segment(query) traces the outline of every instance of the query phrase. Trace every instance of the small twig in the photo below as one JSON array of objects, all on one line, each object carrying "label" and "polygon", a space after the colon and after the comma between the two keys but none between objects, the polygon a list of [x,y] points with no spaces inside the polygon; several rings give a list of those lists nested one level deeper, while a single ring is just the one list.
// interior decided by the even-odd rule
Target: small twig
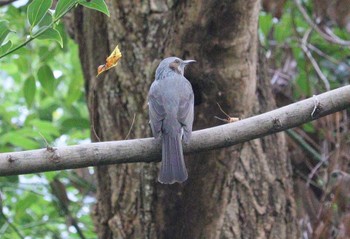
[{"label": "small twig", "polygon": [[303,7],[300,2],[300,0],[294,0],[295,3],[302,15],[308,24],[326,40],[329,42],[344,46],[350,46],[350,41],[346,41],[342,39],[341,39],[333,34],[329,35],[331,31],[330,32],[330,28],[327,33],[326,33],[320,29],[316,23],[310,18],[306,11]]},{"label": "small twig", "polygon": [[285,80],[290,80],[291,76],[287,72],[283,72],[279,69],[275,70],[271,69],[269,69],[269,73],[273,73],[274,74],[272,79],[271,80],[271,84],[275,84],[276,83],[278,78],[281,78]]},{"label": "small twig", "polygon": [[310,61],[317,74],[324,83],[325,85],[326,90],[329,91],[330,89],[330,85],[328,80],[318,65],[318,64],[307,47],[307,40],[311,32],[311,29],[308,29],[310,30],[306,31],[302,39],[301,43],[301,47],[304,52]]},{"label": "small twig", "polygon": [[42,138],[45,142],[46,144],[46,148],[48,149],[52,149],[52,148],[49,144],[44,136],[39,132],[38,132]]},{"label": "small twig", "polygon": [[[295,172],[295,174],[296,174],[306,181],[307,179],[308,181],[308,177],[301,172],[301,171],[297,169],[292,172],[296,171]],[[314,186],[315,188],[322,189],[316,182],[312,181],[310,181],[310,184]]]},{"label": "small twig", "polygon": [[99,136],[97,134],[93,123],[91,127],[92,128],[92,132],[93,132],[95,137],[96,137],[99,142],[101,142],[101,140]]},{"label": "small twig", "polygon": [[322,165],[326,163],[326,159],[322,159],[318,164],[317,162],[317,165],[313,168],[308,176],[308,178],[306,184],[308,186],[309,186],[312,179],[318,170]]},{"label": "small twig", "polygon": [[226,123],[228,123],[228,120],[226,119],[220,118],[216,116],[213,117],[215,118]]},{"label": "small twig", "polygon": [[70,200],[68,198],[66,190],[64,185],[56,178],[51,183],[50,181],[51,190],[52,188],[52,193],[55,197],[57,200],[59,205],[67,218],[68,224],[70,224],[76,229],[78,236],[82,239],[86,239],[80,227],[79,226],[77,221],[75,217],[73,217],[69,209],[69,204]]},{"label": "small twig", "polygon": [[227,116],[229,118],[231,118],[231,116],[230,116],[224,111],[223,110],[218,102],[217,103],[217,104],[221,112]]},{"label": "small twig", "polygon": [[335,64],[340,65],[338,64],[342,64],[347,68],[348,72],[350,70],[350,66],[343,62],[334,58],[331,56],[325,53],[321,50],[310,43],[307,43],[307,47],[311,50],[318,54],[319,56],[323,57],[329,61]]},{"label": "small twig", "polygon": [[136,114],[135,112],[133,118],[132,123],[127,134],[125,138],[125,140],[127,140],[130,134],[134,124],[136,118]]},{"label": "small twig", "polygon": [[12,223],[11,222],[8,218],[3,212],[1,208],[0,213],[0,215],[3,217],[6,222],[10,227],[11,228],[13,229],[18,236],[19,238],[24,239],[26,238],[21,234],[21,233],[17,227]]},{"label": "small twig", "polygon": [[296,132],[294,133],[296,133],[302,138],[313,148],[318,152],[322,150],[321,149],[319,145],[319,144],[316,143],[305,131],[300,128],[296,128],[292,130]]},{"label": "small twig", "polygon": [[308,155],[313,156],[311,157],[319,162],[323,161],[322,160],[322,158],[320,154],[312,147],[300,136],[293,130],[291,129],[287,129],[289,130],[286,130],[287,135],[293,139]]},{"label": "small twig", "polygon": [[[92,107],[91,116],[90,114],[91,124],[91,129],[94,135],[98,141],[99,142],[101,142],[101,140],[97,133],[95,129],[95,109],[96,108]],[[88,97],[91,98],[91,101],[95,101],[96,91],[98,82],[97,81],[97,75],[96,80],[92,81],[91,90],[90,90],[92,93],[92,97]],[[91,102],[91,104],[96,104],[93,102]]]},{"label": "small twig", "polygon": [[325,25],[324,27],[323,25],[324,31],[325,33],[329,35],[332,39],[337,40],[335,41],[339,43],[337,44],[345,43],[346,46],[349,46],[350,45],[350,41],[346,41],[340,38],[336,35],[333,32],[330,28]]},{"label": "small twig", "polygon": [[232,117],[225,112],[221,107],[219,103],[217,101],[217,104],[221,112],[226,116],[227,116],[227,119],[223,119],[216,116],[213,117],[227,123],[232,123],[240,120],[240,118],[236,117]]},{"label": "small twig", "polygon": [[313,112],[312,110],[311,117],[314,118],[315,118],[321,109],[321,105],[316,95],[313,95],[313,99],[315,104],[314,105]]}]

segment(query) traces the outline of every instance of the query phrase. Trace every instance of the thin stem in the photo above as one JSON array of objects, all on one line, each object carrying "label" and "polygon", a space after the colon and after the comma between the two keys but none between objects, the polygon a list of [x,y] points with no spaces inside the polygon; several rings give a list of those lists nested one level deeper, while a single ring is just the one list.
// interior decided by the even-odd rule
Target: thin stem
[{"label": "thin stem", "polygon": [[301,0],[294,0],[294,2],[304,18],[307,23],[317,32],[326,40],[331,43],[333,43],[344,46],[350,46],[350,41],[347,41],[340,38],[333,34],[330,29],[327,29],[327,33],[326,33],[320,29],[318,25],[310,18],[306,11],[303,7],[300,1]]},{"label": "thin stem", "polygon": [[134,115],[131,125],[127,134],[125,138],[125,140],[127,140],[130,134],[132,129],[135,122],[136,117],[136,113],[134,113]]},{"label": "thin stem", "polygon": [[9,227],[13,229],[18,236],[19,238],[24,239],[24,237],[16,226],[12,224],[5,214],[1,211],[3,210],[0,210],[0,214],[4,219],[9,226]]},{"label": "thin stem", "polygon": [[6,56],[16,51],[24,46],[33,40],[35,39],[31,37],[29,39],[16,47],[7,52],[0,56],[0,60],[1,59]]},{"label": "thin stem", "polygon": [[293,139],[304,151],[314,159],[319,162],[323,162],[322,159],[321,155],[313,148],[301,137],[294,131],[291,129],[287,129],[289,130],[286,130],[287,135]]},{"label": "thin stem", "polygon": [[41,35],[50,28],[58,21],[69,11],[75,6],[74,3],[73,5],[69,7],[66,11],[57,18],[52,21],[46,28],[43,28],[43,29],[32,36],[31,36],[24,42],[7,52],[0,56],[0,60],[1,59],[6,56],[16,51],[29,43],[33,40],[40,36]]},{"label": "thin stem", "polygon": [[311,63],[313,67],[320,79],[324,82],[326,90],[329,91],[330,89],[330,84],[327,78],[323,73],[317,62],[314,58],[311,53],[307,47],[308,39],[312,29],[308,29],[310,30],[306,31],[302,39],[301,43],[301,47],[305,54],[307,56]]}]

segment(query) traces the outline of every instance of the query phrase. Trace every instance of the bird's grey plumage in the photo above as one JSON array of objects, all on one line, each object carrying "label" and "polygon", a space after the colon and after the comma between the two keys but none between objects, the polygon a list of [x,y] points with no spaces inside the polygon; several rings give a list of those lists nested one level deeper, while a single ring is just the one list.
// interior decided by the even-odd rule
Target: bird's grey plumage
[{"label": "bird's grey plumage", "polygon": [[175,57],[170,57],[163,60],[159,65],[156,71],[156,75],[155,80],[152,84],[149,93],[148,98],[150,122],[152,132],[155,138],[161,137],[162,141],[162,160],[160,173],[158,179],[159,182],[169,184],[176,182],[182,182],[186,180],[188,176],[184,161],[182,146],[182,137],[187,144],[191,136],[194,113],[194,97],[192,87],[190,83],[184,76],[184,69],[187,64],[193,62],[192,60],[184,61]]}]

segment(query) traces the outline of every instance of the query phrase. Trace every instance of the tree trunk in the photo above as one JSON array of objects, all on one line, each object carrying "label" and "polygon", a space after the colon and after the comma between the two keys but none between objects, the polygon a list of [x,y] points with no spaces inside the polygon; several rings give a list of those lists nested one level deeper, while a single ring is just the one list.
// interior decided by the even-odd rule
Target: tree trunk
[{"label": "tree trunk", "polygon": [[[151,136],[148,121],[147,96],[150,84],[154,79],[154,72],[161,59],[174,55],[184,59],[196,59],[197,63],[189,66],[185,74],[192,84],[195,94],[195,130],[222,124],[214,116],[225,117],[218,107],[217,101],[225,111],[234,116],[246,117],[275,108],[263,60],[259,61],[257,31],[260,0],[217,1],[161,0],[137,1],[106,1],[112,16],[108,18],[94,11],[79,8],[74,12],[75,37],[80,47],[80,55],[86,82],[86,93],[91,119],[92,140],[124,140],[131,128],[130,138]],[[297,238],[297,233],[290,164],[286,151],[284,134],[278,134],[225,149],[184,156],[190,177],[184,184],[164,185],[157,183],[158,163],[143,163],[107,166],[96,168],[98,186],[97,201],[94,216],[98,238]],[[96,70],[118,43],[123,55],[118,66],[96,80]]]}]

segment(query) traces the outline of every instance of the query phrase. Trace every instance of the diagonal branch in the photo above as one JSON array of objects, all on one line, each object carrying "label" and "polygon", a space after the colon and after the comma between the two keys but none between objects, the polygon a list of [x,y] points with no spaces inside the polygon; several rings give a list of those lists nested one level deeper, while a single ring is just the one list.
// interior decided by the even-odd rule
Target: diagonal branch
[{"label": "diagonal branch", "polygon": [[319,27],[309,16],[305,9],[303,7],[300,1],[301,0],[294,0],[294,2],[298,8],[302,15],[306,21],[315,31],[319,33],[321,37],[322,37],[329,42],[332,43],[344,46],[350,46],[350,41],[347,41],[340,38],[335,35],[334,34],[329,28],[326,28],[327,32],[326,34],[322,29],[319,28]]},{"label": "diagonal branch", "polygon": [[20,231],[10,220],[3,212],[4,211],[0,210],[0,216],[2,216],[5,221],[9,226],[11,228],[14,230],[15,234],[17,234],[18,238],[23,239],[25,238]]},{"label": "diagonal branch", "polygon": [[[104,142],[79,145],[26,151],[5,153],[0,154],[0,176],[13,175],[49,171],[113,164],[144,162],[156,162],[160,160],[161,150],[161,145],[159,141],[151,138]],[[269,112],[236,122],[193,132],[193,135],[190,143],[184,146],[185,153],[192,153],[227,147],[288,129],[344,109],[350,107],[350,86],[345,86],[289,105]]]},{"label": "diagonal branch", "polygon": [[303,38],[302,39],[301,43],[301,47],[304,52],[310,61],[320,79],[324,82],[326,90],[330,90],[330,84],[327,78],[323,73],[317,62],[310,51],[309,50],[307,46],[307,42],[310,34],[311,33],[311,29],[310,29],[306,31]]}]

